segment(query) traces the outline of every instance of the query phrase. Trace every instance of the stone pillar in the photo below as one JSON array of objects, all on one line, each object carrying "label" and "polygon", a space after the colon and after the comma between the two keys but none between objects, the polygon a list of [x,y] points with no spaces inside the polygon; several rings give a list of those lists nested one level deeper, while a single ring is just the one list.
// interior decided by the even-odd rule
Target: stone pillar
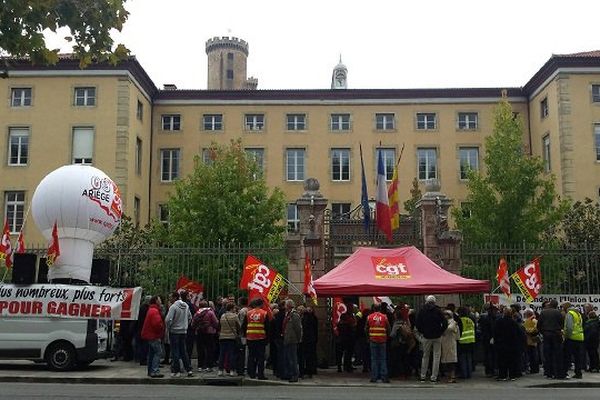
[{"label": "stone pillar", "polygon": [[[448,220],[448,212],[453,201],[440,191],[441,186],[438,180],[429,180],[425,187],[425,193],[416,205],[421,218],[421,229],[423,244],[423,253],[441,267],[455,274],[460,274],[460,246],[462,238],[461,232],[449,229]],[[459,300],[459,295],[445,295],[438,298],[438,305],[442,306],[448,303],[453,303],[458,304]]]}]

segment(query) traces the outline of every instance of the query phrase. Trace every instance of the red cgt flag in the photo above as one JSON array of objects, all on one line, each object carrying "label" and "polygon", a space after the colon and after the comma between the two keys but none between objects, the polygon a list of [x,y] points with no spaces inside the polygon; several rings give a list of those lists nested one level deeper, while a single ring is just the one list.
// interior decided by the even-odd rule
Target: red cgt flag
[{"label": "red cgt flag", "polygon": [[51,242],[50,242],[47,253],[47,259],[46,264],[50,267],[54,264],[60,255],[60,247],[57,228],[56,220],[53,226]]},{"label": "red cgt flag", "polygon": [[249,284],[253,279],[255,273],[259,266],[264,264],[260,260],[255,257],[251,255],[248,255],[245,260],[241,279],[239,284],[239,288],[242,289],[247,290]]},{"label": "red cgt flag", "polygon": [[505,259],[501,258],[499,262],[499,265],[497,270],[496,277],[498,281],[499,286],[503,293],[509,298],[511,296],[510,277],[508,273],[508,265]]},{"label": "red cgt flag", "polygon": [[0,261],[4,260],[6,268],[10,269],[12,266],[13,255],[13,251],[11,242],[10,237],[10,232],[7,219],[5,219],[2,235],[0,238]]},{"label": "red cgt flag", "polygon": [[314,304],[317,305],[318,303],[317,298],[317,294],[314,287],[312,275],[311,266],[308,254],[305,254],[304,277],[304,283],[303,294],[310,296]]},{"label": "red cgt flag", "polygon": [[244,264],[244,268],[240,282],[240,288],[248,290],[249,294],[248,298],[251,300],[258,297],[262,297],[269,304],[277,299],[285,283],[282,275],[275,270],[268,267],[261,261],[252,255],[248,255]]},{"label": "red cgt flag", "polygon": [[541,271],[539,258],[536,258],[519,270],[510,276],[517,285],[522,294],[526,299],[526,303],[530,303],[541,293],[542,281]]},{"label": "red cgt flag", "polygon": [[176,286],[176,291],[185,290],[189,295],[189,299],[194,305],[198,306],[203,297],[204,293],[204,288],[202,284],[196,281],[194,281],[182,275],[178,280]]},{"label": "red cgt flag", "polygon": [[16,247],[15,249],[15,253],[20,254],[22,254],[26,252],[26,247],[24,242],[24,238],[22,230],[21,230],[18,237]]}]

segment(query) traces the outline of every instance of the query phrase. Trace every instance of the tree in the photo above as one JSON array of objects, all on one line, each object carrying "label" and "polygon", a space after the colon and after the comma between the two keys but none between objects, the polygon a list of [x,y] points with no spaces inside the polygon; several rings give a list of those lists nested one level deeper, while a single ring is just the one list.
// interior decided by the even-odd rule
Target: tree
[{"label": "tree", "polygon": [[233,141],[227,148],[213,144],[210,150],[210,163],[203,163],[200,157],[195,157],[195,167],[192,174],[176,183],[175,190],[168,202],[169,217],[168,238],[172,243],[208,243],[212,242],[265,243],[282,243],[286,227],[280,223],[284,217],[285,203],[283,192],[277,187],[270,194],[258,163],[243,150],[241,140]]},{"label": "tree", "polygon": [[416,205],[422,197],[422,193],[419,186],[419,180],[415,177],[412,182],[412,187],[410,191],[411,196],[408,200],[404,202],[404,208],[407,214],[412,215],[416,212]]},{"label": "tree", "polygon": [[128,13],[124,7],[125,0],[0,0],[0,55],[3,59],[5,74],[9,66],[5,56],[30,58],[34,63],[55,64],[58,60],[58,49],[47,49],[43,31],[49,30],[56,33],[58,28],[68,28],[69,32],[64,39],[69,42],[73,42],[73,51],[80,60],[81,67],[85,67],[93,61],[108,61],[114,64],[128,55],[129,51],[124,45],[118,44],[113,51],[113,40],[110,35],[112,29],[120,31],[128,17]]},{"label": "tree", "polygon": [[486,138],[484,163],[487,168],[487,174],[472,170],[468,172],[468,194],[464,210],[460,207],[453,209],[453,215],[458,226],[467,241],[481,243],[490,242],[506,244],[522,243],[522,241],[533,242],[539,240],[541,233],[558,223],[567,207],[567,203],[559,199],[555,191],[553,175],[545,175],[543,162],[540,158],[526,154],[523,144],[523,123],[521,117],[514,117],[511,106],[504,97],[495,109],[493,134]]},{"label": "tree", "polygon": [[561,237],[566,245],[573,247],[580,247],[586,243],[591,247],[600,245],[600,204],[594,201],[589,198],[585,198],[584,201],[577,201],[567,210],[560,224]]}]

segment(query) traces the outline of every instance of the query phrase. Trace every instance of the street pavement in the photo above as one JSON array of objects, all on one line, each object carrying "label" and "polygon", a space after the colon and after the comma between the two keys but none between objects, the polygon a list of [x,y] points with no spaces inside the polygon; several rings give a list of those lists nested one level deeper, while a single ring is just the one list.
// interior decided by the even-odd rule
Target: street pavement
[{"label": "street pavement", "polygon": [[[432,388],[438,390],[438,388],[483,389],[490,388],[499,389],[512,388],[553,387],[582,388],[587,387],[600,388],[600,373],[584,373],[582,380],[546,380],[542,374],[527,375],[515,381],[499,382],[484,376],[481,365],[476,370],[472,379],[461,381],[455,384],[445,383],[443,380],[437,383],[421,383],[415,378],[408,380],[392,379],[390,384],[376,383],[369,383],[369,375],[357,372],[351,373],[338,373],[335,368],[321,369],[310,379],[303,379],[296,383],[290,383],[268,375],[269,380],[262,381],[238,377],[217,378],[216,373],[194,373],[194,377],[170,378],[167,366],[160,366],[165,378],[148,378],[146,367],[132,362],[98,360],[85,369],[66,372],[50,372],[45,365],[26,361],[0,361],[0,382],[19,382],[87,384],[131,384],[202,385],[237,386],[279,386],[322,387],[373,387]],[[600,399],[600,391],[596,390],[598,394]]]}]

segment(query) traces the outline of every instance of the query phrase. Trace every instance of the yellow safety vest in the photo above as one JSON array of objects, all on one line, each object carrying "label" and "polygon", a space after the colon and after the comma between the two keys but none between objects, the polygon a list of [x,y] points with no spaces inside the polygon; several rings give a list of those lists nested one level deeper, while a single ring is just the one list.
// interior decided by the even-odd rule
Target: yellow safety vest
[{"label": "yellow safety vest", "polygon": [[[569,310],[568,313],[572,315],[573,319],[573,328],[571,334],[567,339],[575,341],[580,341],[580,342],[584,341],[584,336],[582,318],[578,312],[574,310]],[[565,320],[565,327],[566,325],[566,318]],[[566,328],[565,331],[566,333]]]},{"label": "yellow safety vest", "polygon": [[466,317],[461,317],[462,327],[462,333],[458,343],[463,344],[468,344],[475,343],[475,324],[470,318]]}]

